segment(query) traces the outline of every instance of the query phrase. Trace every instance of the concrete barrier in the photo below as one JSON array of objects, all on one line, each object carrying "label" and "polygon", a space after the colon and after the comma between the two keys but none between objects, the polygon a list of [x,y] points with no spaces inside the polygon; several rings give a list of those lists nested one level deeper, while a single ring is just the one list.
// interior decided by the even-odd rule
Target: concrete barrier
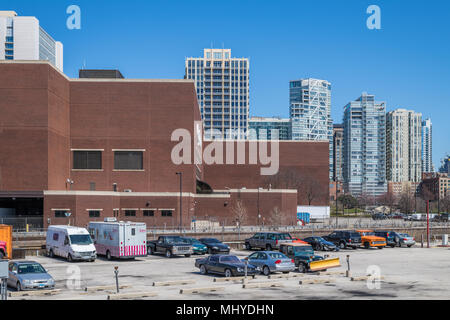
[{"label": "concrete barrier", "polygon": [[[366,275],[368,276],[361,276],[351,277],[351,281],[363,281],[368,280],[371,275]],[[380,276],[380,277],[377,278],[381,280],[384,279],[384,276]]]},{"label": "concrete barrier", "polygon": [[277,282],[260,282],[258,283],[251,283],[243,284],[243,289],[257,288],[261,288],[278,287],[283,287],[283,285],[281,283]]},{"label": "concrete barrier", "polygon": [[299,283],[300,285],[309,284],[315,284],[326,283],[330,283],[335,282],[335,279],[306,279],[304,280],[300,280]]},{"label": "concrete barrier", "polygon": [[221,291],[225,290],[225,287],[205,287],[201,288],[191,288],[181,289],[179,293],[182,294],[196,293],[209,292]]},{"label": "concrete barrier", "polygon": [[[220,278],[215,278],[214,277],[213,282],[234,282],[241,281],[245,279],[245,276],[240,276],[238,277]],[[258,277],[254,276],[248,276],[247,279],[255,279]]]},{"label": "concrete barrier", "polygon": [[61,292],[61,289],[55,289],[51,290],[45,290],[27,291],[9,292],[8,295],[9,297],[28,296],[33,296],[50,295],[57,294]]},{"label": "concrete barrier", "polygon": [[[86,292],[105,291],[108,290],[115,290],[117,289],[116,285],[112,285],[108,286],[99,286],[85,287],[84,290]],[[130,288],[132,286],[130,285],[120,285],[119,288],[120,289]]]},{"label": "concrete barrier", "polygon": [[346,275],[346,271],[323,271],[321,272],[317,272],[316,275]]},{"label": "concrete barrier", "polygon": [[189,280],[181,280],[167,281],[157,282],[153,282],[153,286],[166,286],[179,285],[183,285],[192,284],[196,283],[196,280],[191,280],[191,279]]},{"label": "concrete barrier", "polygon": [[301,273],[291,273],[287,274],[272,274],[268,276],[268,279],[272,279],[289,278],[293,278],[304,277],[305,274]]},{"label": "concrete barrier", "polygon": [[157,296],[159,294],[155,292],[134,292],[132,293],[124,293],[112,294],[107,296],[107,300],[114,300],[127,299],[140,298]]}]

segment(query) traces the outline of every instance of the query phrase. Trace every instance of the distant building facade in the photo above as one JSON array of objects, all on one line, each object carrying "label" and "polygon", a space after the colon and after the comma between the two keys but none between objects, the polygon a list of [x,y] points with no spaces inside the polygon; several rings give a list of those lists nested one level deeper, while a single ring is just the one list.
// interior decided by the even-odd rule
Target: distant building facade
[{"label": "distant building facade", "polygon": [[432,124],[431,119],[428,118],[422,122],[422,172],[432,172],[434,171],[432,159]]},{"label": "distant building facade", "polygon": [[40,25],[39,20],[35,17],[29,17],[19,16],[15,11],[0,11],[0,60],[44,60],[48,61],[62,72],[63,70],[63,47],[62,43],[53,39]]},{"label": "distant building facade", "polygon": [[450,155],[447,155],[446,157],[442,159],[441,164],[441,166],[439,170],[440,173],[444,173],[450,176]]},{"label": "distant building facade", "polygon": [[374,96],[364,93],[357,99],[347,104],[344,109],[344,116],[343,120],[344,130],[344,146],[343,151],[344,165],[343,170],[344,186],[345,190],[351,194],[356,196],[364,194],[375,197],[387,192],[386,173],[386,125],[385,102],[376,102]]},{"label": "distant building facade", "polygon": [[248,136],[250,140],[291,140],[291,123],[290,119],[286,119],[273,117],[268,118],[266,117],[252,117],[249,121],[249,136]]},{"label": "distant building facade", "polygon": [[422,114],[410,110],[402,109],[398,109],[387,113],[386,120],[386,162],[387,180],[394,182],[408,182],[406,181],[420,182],[422,174]]},{"label": "distant building facade", "polygon": [[334,124],[333,127],[333,181],[343,181],[343,144],[344,142],[343,138],[344,130],[342,124]]},{"label": "distant building facade", "polygon": [[424,196],[430,200],[441,200],[445,198],[450,196],[450,177],[445,173],[423,173],[423,178],[420,186],[420,190],[423,196]]},{"label": "distant building facade", "polygon": [[204,49],[204,56],[196,58],[186,58],[185,65],[185,79],[191,79],[195,82],[198,101],[203,121],[205,132],[205,138],[211,138],[219,136],[225,137],[230,134],[232,138],[243,139],[247,138],[250,97],[249,92],[249,58],[231,58],[231,49]]},{"label": "distant building facade", "polygon": [[289,91],[290,103],[290,117],[292,125],[292,140],[314,140],[316,141],[325,140],[329,142],[329,175],[331,180],[333,176],[333,125],[331,117],[331,83],[325,80],[313,79],[303,79],[290,81]]}]

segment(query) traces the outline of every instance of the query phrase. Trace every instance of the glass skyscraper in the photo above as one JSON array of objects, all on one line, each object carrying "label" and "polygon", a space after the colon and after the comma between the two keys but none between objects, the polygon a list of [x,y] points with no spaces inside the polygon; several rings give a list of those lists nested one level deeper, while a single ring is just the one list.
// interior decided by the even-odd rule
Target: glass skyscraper
[{"label": "glass skyscraper", "polygon": [[422,121],[422,172],[434,172],[434,168],[432,160],[432,124],[431,119],[427,118],[426,120]]},{"label": "glass skyscraper", "polygon": [[329,178],[333,179],[333,125],[331,117],[331,85],[327,80],[310,79],[303,79],[290,81],[290,116],[292,127],[292,140],[325,140],[329,142]]},{"label": "glass skyscraper", "polygon": [[374,95],[370,95],[363,93],[358,99],[347,104],[344,109],[343,126],[344,124],[344,143],[343,154],[344,164],[343,169],[344,187],[346,191],[355,196],[365,195],[375,197],[387,192],[386,173],[386,125],[385,102],[376,102]]},{"label": "glass skyscraper", "polygon": [[201,58],[186,58],[185,65],[185,79],[194,79],[196,87],[200,111],[202,116],[205,133],[205,138],[220,137],[238,139],[246,139],[248,132],[249,100],[249,60],[246,58],[231,58],[231,49],[204,49],[204,56]]},{"label": "glass skyscraper", "polygon": [[249,140],[291,140],[291,124],[290,119],[259,117],[252,117],[249,121]]}]

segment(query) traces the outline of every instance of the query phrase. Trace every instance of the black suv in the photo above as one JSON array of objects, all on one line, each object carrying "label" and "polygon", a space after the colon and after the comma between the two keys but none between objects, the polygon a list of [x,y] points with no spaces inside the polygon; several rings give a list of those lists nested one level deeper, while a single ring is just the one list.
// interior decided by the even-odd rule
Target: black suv
[{"label": "black suv", "polygon": [[335,231],[330,234],[326,236],[323,236],[324,239],[333,243],[340,248],[343,249],[350,247],[354,249],[358,248],[357,247],[361,246],[361,237],[359,233],[354,231]]},{"label": "black suv", "polygon": [[376,236],[382,237],[386,239],[386,244],[389,246],[394,247],[399,245],[400,240],[401,236],[397,233],[394,231],[376,231],[374,232]]}]

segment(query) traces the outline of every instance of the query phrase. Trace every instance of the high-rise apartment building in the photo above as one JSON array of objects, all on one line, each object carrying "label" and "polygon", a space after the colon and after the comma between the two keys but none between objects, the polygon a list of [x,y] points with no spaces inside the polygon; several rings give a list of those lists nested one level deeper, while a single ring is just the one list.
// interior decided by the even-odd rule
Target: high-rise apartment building
[{"label": "high-rise apartment building", "polygon": [[252,117],[249,121],[249,134],[248,136],[250,140],[291,140],[291,124],[290,119],[286,119],[275,117]]},{"label": "high-rise apartment building", "polygon": [[398,109],[387,113],[386,120],[386,164],[387,180],[394,182],[405,182],[409,181],[416,182],[420,182],[422,175],[422,114],[410,110],[402,109]]},{"label": "high-rise apartment building", "polygon": [[343,136],[344,130],[342,124],[334,124],[333,127],[333,181],[338,181],[343,182],[343,141],[344,143]]},{"label": "high-rise apartment building", "polygon": [[63,70],[63,46],[61,42],[56,41],[40,26],[39,21],[36,17],[26,17],[18,16],[16,12],[12,11],[0,11],[0,60],[47,60],[62,72]]},{"label": "high-rise apartment building", "polygon": [[247,138],[248,130],[249,102],[249,58],[231,58],[231,49],[204,49],[204,56],[200,58],[186,58],[185,65],[185,78],[195,80],[199,106],[203,121],[205,132],[205,138],[210,138],[219,136],[223,137],[243,139]]},{"label": "high-rise apartment building", "polygon": [[386,173],[386,125],[385,102],[376,102],[374,95],[363,93],[358,99],[347,104],[344,109],[344,116],[343,120],[344,130],[344,144],[343,153],[344,163],[343,170],[344,186],[345,190],[355,196],[364,195],[375,197],[387,192]]},{"label": "high-rise apartment building", "polygon": [[292,125],[292,140],[325,140],[329,141],[329,164],[330,180],[333,176],[333,125],[331,117],[331,85],[327,80],[310,79],[303,79],[290,81],[290,117]]},{"label": "high-rise apartment building", "polygon": [[432,159],[432,124],[431,119],[428,118],[422,122],[422,171],[427,173],[429,172],[433,172],[434,170]]}]

